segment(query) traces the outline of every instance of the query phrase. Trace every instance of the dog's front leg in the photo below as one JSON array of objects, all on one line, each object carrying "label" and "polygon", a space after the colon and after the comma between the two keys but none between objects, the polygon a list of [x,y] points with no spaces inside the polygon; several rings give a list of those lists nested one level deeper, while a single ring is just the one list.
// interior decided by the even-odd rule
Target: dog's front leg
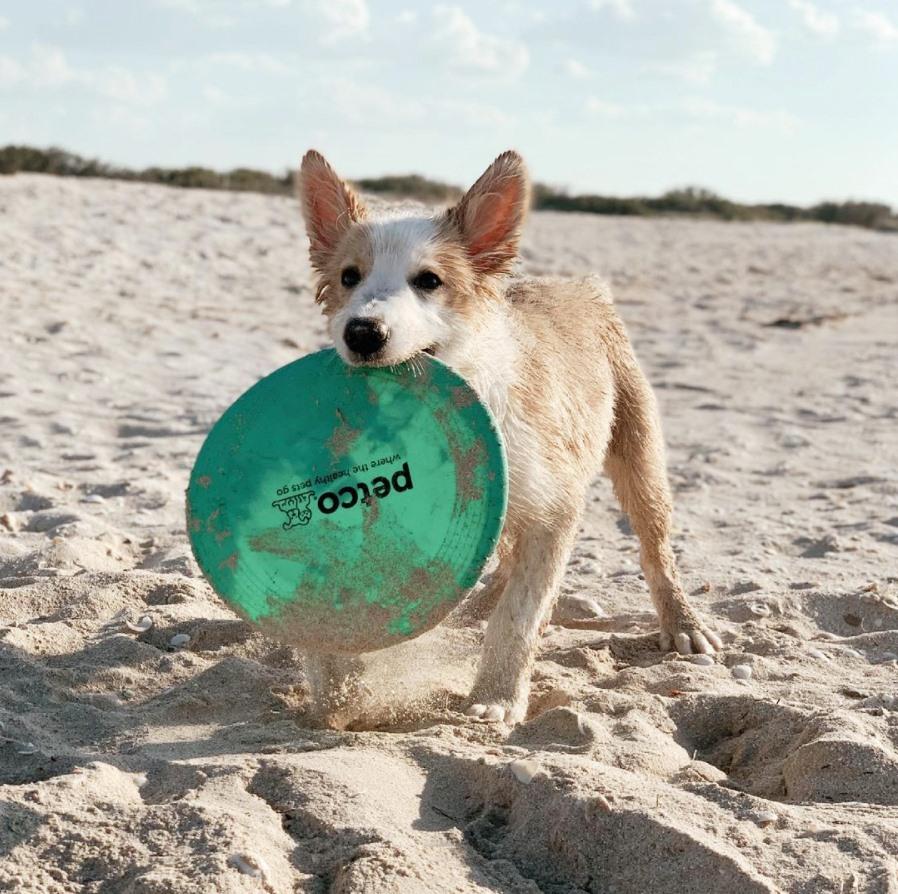
[{"label": "dog's front leg", "polygon": [[531,671],[542,627],[550,612],[557,595],[577,530],[579,513],[560,519],[534,522],[515,539],[511,570],[508,583],[488,623],[480,664],[470,698],[469,716],[514,724],[524,719],[528,705]]},{"label": "dog's front leg", "polygon": [[305,712],[309,721],[332,728],[343,729],[357,717],[365,690],[361,680],[364,665],[359,657],[351,655],[315,653],[304,656],[304,666],[309,688],[309,697]]}]

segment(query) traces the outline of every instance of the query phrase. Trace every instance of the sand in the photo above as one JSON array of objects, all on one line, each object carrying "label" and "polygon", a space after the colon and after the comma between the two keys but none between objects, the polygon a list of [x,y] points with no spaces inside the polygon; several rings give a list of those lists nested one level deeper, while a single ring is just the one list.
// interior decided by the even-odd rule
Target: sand
[{"label": "sand", "polygon": [[[291,199],[17,175],[0,179],[0,891],[129,894],[213,892],[892,892],[898,891],[898,238],[850,228],[535,214],[528,226],[522,258],[529,273],[601,273],[608,277],[663,409],[677,509],[676,545],[688,591],[726,639],[726,652],[711,666],[660,651],[634,539],[604,480],[595,483],[557,612],[541,646],[528,721],[513,730],[465,721],[458,710],[473,669],[480,628],[447,625],[367,662],[362,697],[335,730],[312,728],[305,712],[306,680],[297,650],[262,637],[221,603],[199,576],[183,532],[183,489],[204,432],[234,398],[267,371],[327,343],[312,293],[299,210]],[[153,623],[144,633],[127,630],[144,615]]]}]

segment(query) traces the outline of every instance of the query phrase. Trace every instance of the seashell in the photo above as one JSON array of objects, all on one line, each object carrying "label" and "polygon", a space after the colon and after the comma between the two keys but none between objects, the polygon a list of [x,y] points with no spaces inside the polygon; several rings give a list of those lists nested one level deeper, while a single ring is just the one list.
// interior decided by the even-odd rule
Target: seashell
[{"label": "seashell", "polygon": [[828,655],[819,649],[815,648],[811,648],[807,650],[807,654],[812,657],[825,661],[829,661],[830,659]]},{"label": "seashell", "polygon": [[754,819],[757,824],[762,827],[766,827],[775,824],[779,818],[778,814],[772,811],[761,811],[755,815]]},{"label": "seashell", "polygon": [[608,616],[607,613],[601,606],[595,598],[581,595],[570,595],[565,598],[564,603],[565,614],[573,618],[582,619],[589,619],[604,618]]},{"label": "seashell", "polygon": [[731,671],[733,677],[738,680],[745,681],[751,679],[753,671],[752,667],[750,665],[742,664],[732,666]]},{"label": "seashell", "polygon": [[169,641],[169,645],[174,648],[181,648],[185,647],[190,643],[191,639],[190,634],[180,633],[172,636]]},{"label": "seashell", "polygon": [[23,743],[18,743],[16,749],[16,753],[23,756],[36,754],[38,750],[35,744],[31,742],[25,742]]},{"label": "seashell", "polygon": [[150,616],[145,615],[140,617],[136,623],[126,620],[124,622],[125,628],[131,632],[138,634],[147,633],[154,625],[154,621]]},{"label": "seashell", "polygon": [[748,607],[751,613],[758,617],[768,617],[771,613],[771,609],[767,604],[760,602],[753,602],[748,605]]},{"label": "seashell", "polygon": [[613,807],[610,801],[603,794],[598,794],[594,796],[593,801],[600,809],[607,813],[611,813],[613,811]]},{"label": "seashell", "polygon": [[509,768],[518,781],[524,784],[529,784],[541,770],[540,765],[535,761],[527,759],[521,759],[513,761],[509,764]]},{"label": "seashell", "polygon": [[97,494],[89,494],[82,498],[81,502],[90,503],[100,504],[105,502],[105,499],[101,495]]},{"label": "seashell", "polygon": [[809,445],[810,442],[804,437],[798,433],[788,432],[781,435],[780,442],[782,446],[789,449],[793,449]]},{"label": "seashell", "polygon": [[700,666],[711,666],[716,663],[714,657],[708,654],[697,654],[690,657],[690,659],[693,664]]},{"label": "seashell", "polygon": [[255,878],[264,879],[265,875],[263,864],[258,860],[250,855],[242,854],[232,854],[228,860],[229,864],[233,866],[242,874]]}]

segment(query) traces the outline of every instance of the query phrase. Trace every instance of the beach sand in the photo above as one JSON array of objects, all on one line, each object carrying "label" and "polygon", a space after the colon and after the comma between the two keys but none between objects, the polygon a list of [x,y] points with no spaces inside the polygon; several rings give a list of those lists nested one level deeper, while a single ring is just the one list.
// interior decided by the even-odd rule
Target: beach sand
[{"label": "beach sand", "polygon": [[[523,267],[533,274],[603,274],[608,280],[662,406],[676,506],[676,546],[687,591],[725,639],[727,649],[712,665],[657,650],[656,628],[632,535],[603,479],[594,485],[558,606],[535,668],[529,720],[513,730],[465,721],[458,711],[476,660],[479,627],[439,627],[410,645],[370,656],[351,730],[312,729],[305,719],[306,681],[297,649],[263,638],[222,603],[198,574],[184,531],[183,491],[203,435],[225,407],[260,376],[328,342],[313,294],[299,207],[289,198],[20,175],[0,180],[0,891],[109,894],[351,892],[897,892],[898,882],[898,237],[851,228],[537,213],[528,221]],[[153,622],[143,633],[126,628],[145,615]]]}]

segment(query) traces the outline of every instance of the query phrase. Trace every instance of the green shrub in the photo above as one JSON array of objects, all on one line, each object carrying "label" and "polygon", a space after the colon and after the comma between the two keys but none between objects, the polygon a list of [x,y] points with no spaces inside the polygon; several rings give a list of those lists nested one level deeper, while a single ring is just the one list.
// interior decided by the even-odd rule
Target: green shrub
[{"label": "green shrub", "polygon": [[362,191],[389,195],[406,198],[413,198],[421,201],[437,203],[452,201],[462,196],[462,190],[454,186],[437,181],[431,180],[416,174],[384,176],[375,178],[365,178],[354,181],[355,185]]},{"label": "green shrub", "polygon": [[812,219],[828,223],[834,223],[854,225],[875,229],[893,228],[897,221],[893,210],[885,204],[877,203],[849,201],[838,203],[829,201],[821,203],[812,207],[809,212]]}]

